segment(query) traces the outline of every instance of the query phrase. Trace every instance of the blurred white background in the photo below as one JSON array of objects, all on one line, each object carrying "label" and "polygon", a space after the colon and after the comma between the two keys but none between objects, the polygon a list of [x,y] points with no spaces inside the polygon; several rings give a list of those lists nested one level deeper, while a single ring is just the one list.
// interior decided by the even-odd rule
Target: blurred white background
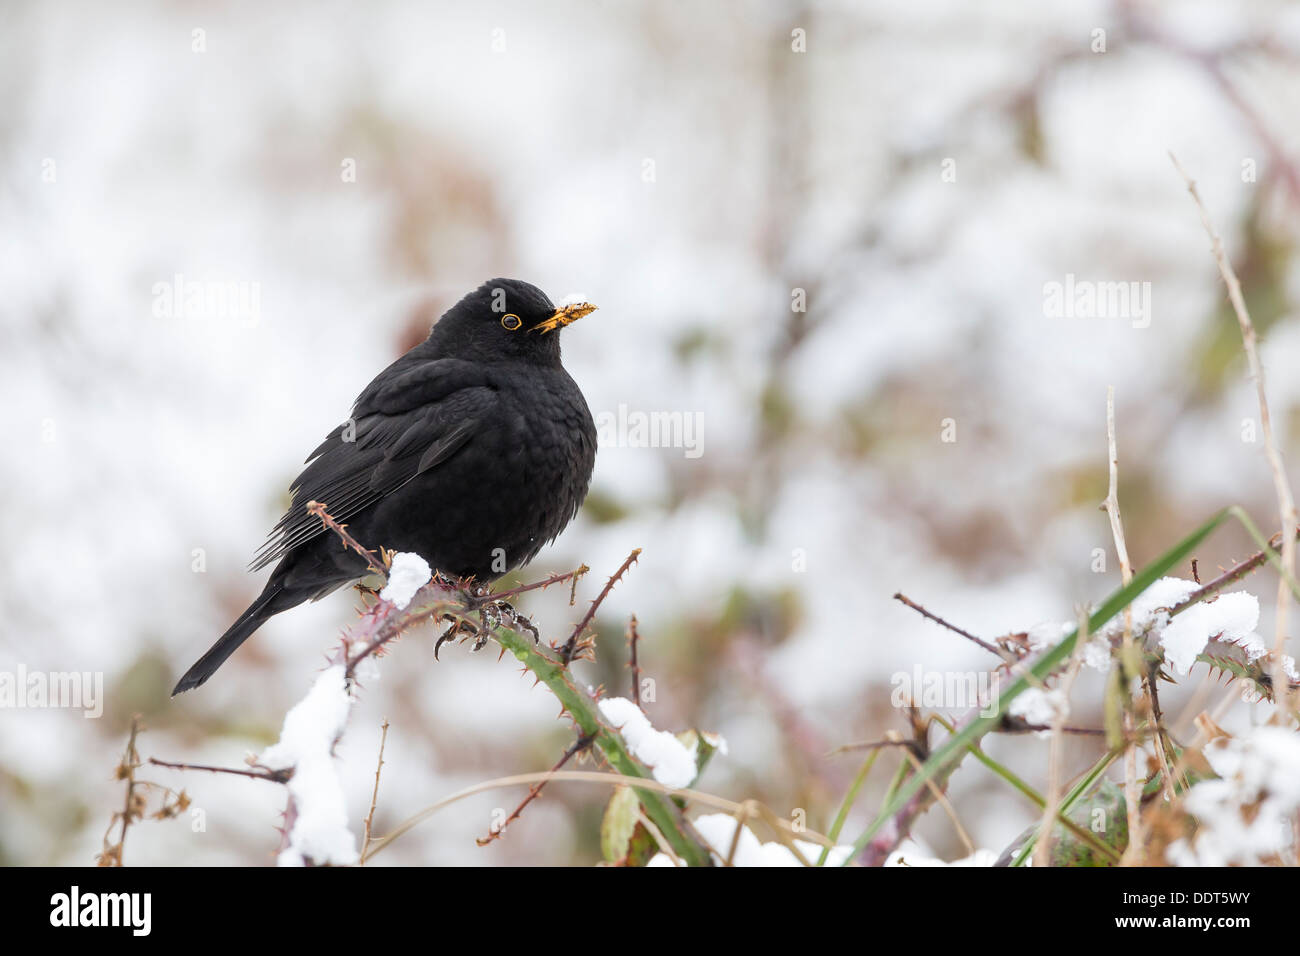
[{"label": "blurred white background", "polygon": [[[0,10],[0,382],[12,427],[0,453],[5,554],[0,670],[103,672],[105,712],[0,709],[0,863],[91,863],[123,789],[113,778],[132,713],[144,713],[143,756],[234,766],[275,740],[285,710],[302,696],[353,605],[350,591],[274,619],[202,690],[169,701],[170,685],[262,587],[244,566],[281,512],[300,464],[369,380],[466,291],[501,274],[590,297],[601,310],[565,332],[565,362],[594,409],[698,414],[704,452],[602,445],[585,512],[521,577],[591,565],[574,609],[556,589],[525,603],[547,638],[562,638],[632,547],[644,553],[597,617],[600,658],[579,676],[626,694],[624,624],[638,614],[656,727],[717,730],[731,742],[701,785],[826,825],[858,762],[829,750],[905,727],[889,696],[896,671],[987,668],[984,654],[890,600],[897,590],[987,639],[1074,614],[1119,583],[1106,517],[1105,390],[1116,385],[1122,501],[1133,560],[1147,562],[1225,504],[1243,503],[1270,532],[1277,524],[1262,443],[1242,442],[1242,422],[1257,415],[1249,374],[1196,211],[1166,154],[1171,149],[1196,178],[1238,268],[1258,327],[1283,451],[1300,442],[1299,216],[1300,7],[1263,3],[1181,3],[423,4],[6,3]],[[550,697],[494,653],[448,647],[434,664],[431,629],[406,636],[363,692],[340,750],[357,828],[368,804],[382,719],[391,720],[376,832],[470,783],[550,767],[571,738]],[[523,793],[498,790],[443,810],[375,860],[375,864],[589,863],[597,859],[601,791],[555,785],[492,847],[474,843]],[[257,781],[146,768],[140,776],[187,789],[207,820],[138,824],[125,846],[127,864],[260,864],[272,861],[283,790]],[[1151,283],[1150,321],[1045,316],[1044,287],[1067,279]],[[952,780],[974,841],[999,851],[1035,814],[978,766]],[[256,309],[159,308],[159,292],[179,276],[206,289],[233,282],[256,294]],[[1047,744],[1020,740],[989,747],[1041,786]],[[1200,552],[1203,569],[1252,551],[1244,534],[1224,530]],[[958,851],[950,824],[932,812],[920,832],[941,853]],[[870,787],[847,833],[869,819],[880,793]],[[1094,743],[1069,750],[1069,772],[1083,769]],[[1171,690],[1165,709],[1178,715],[1188,694]],[[1271,604],[1272,581],[1248,585]]]}]

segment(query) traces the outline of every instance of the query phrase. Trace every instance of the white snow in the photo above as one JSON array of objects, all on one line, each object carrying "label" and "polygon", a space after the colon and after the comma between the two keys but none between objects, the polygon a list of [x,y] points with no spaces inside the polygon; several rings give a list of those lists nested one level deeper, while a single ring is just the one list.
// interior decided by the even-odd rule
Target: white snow
[{"label": "white snow", "polygon": [[970,856],[949,862],[930,855],[930,851],[915,841],[907,839],[888,857],[884,865],[890,867],[991,867],[996,862],[998,854],[988,849],[978,849]]},{"label": "white snow", "polygon": [[[368,685],[380,680],[382,673],[375,654],[370,654],[356,663],[354,671],[354,675],[358,683],[362,685]],[[351,642],[348,649],[348,653],[350,658],[363,652],[370,644],[370,640],[362,638]]]},{"label": "white snow", "polygon": [[725,756],[729,754],[728,744],[726,738],[721,735],[716,733],[702,732],[701,736],[707,744],[719,753]]},{"label": "white snow", "polygon": [[1083,650],[1083,662],[1084,666],[1100,671],[1104,673],[1108,672],[1112,662],[1111,645],[1105,637],[1093,637],[1085,646]]},{"label": "white snow", "polygon": [[[1131,602],[1132,626],[1135,634],[1139,634],[1153,626],[1157,628],[1163,627],[1168,621],[1167,609],[1173,607],[1201,586],[1192,581],[1166,576],[1155,581]],[[1122,611],[1105,624],[1101,630],[1101,634],[1114,635],[1121,634],[1125,623],[1125,612]]]},{"label": "white snow", "polygon": [[1185,797],[1184,806],[1200,823],[1193,840],[1179,839],[1168,847],[1167,859],[1178,866],[1205,866],[1252,865],[1283,852],[1290,842],[1291,822],[1300,806],[1300,735],[1279,726],[1259,726],[1242,737],[1216,739],[1205,748],[1204,754],[1219,778],[1198,782]]},{"label": "white snow", "polygon": [[[1177,604],[1200,586],[1194,582],[1172,577],[1163,577],[1154,582],[1131,603],[1133,633],[1139,637],[1154,627],[1158,630],[1169,624],[1167,609]],[[1126,615],[1121,611],[1092,636],[1083,649],[1083,662],[1086,667],[1104,672],[1110,669],[1112,657],[1112,641],[1122,635]],[[1030,648],[1038,652],[1054,645],[1077,626],[1076,622],[1044,622],[1031,628],[1027,634]]]},{"label": "white snow", "polygon": [[569,293],[563,297],[557,305],[558,308],[563,308],[567,306],[575,305],[590,304],[590,300],[586,295],[579,293]]},{"label": "white snow", "polygon": [[[733,867],[783,867],[804,865],[788,847],[778,842],[762,843],[749,828],[742,826],[736,818],[727,813],[704,814],[693,821],[693,826],[710,849],[716,863],[722,864],[730,857]],[[809,841],[795,840],[794,844],[807,862],[814,865],[820,857],[822,847]],[[826,862],[826,866],[839,866],[852,855],[852,846],[836,846],[831,849]],[[658,854],[646,865],[655,866],[673,865],[665,854]],[[734,855],[731,849],[734,841],[736,845]],[[736,835],[739,826],[739,840]]]},{"label": "white snow", "polygon": [[[1154,633],[1174,674],[1186,675],[1210,640],[1216,637],[1226,642],[1241,644],[1253,660],[1266,650],[1261,639],[1253,633],[1259,619],[1259,602],[1255,596],[1245,591],[1229,592],[1193,605],[1171,619],[1167,610],[1185,599],[1200,587],[1196,582],[1173,577],[1165,577],[1156,581],[1132,602],[1132,625],[1135,636]],[[1099,634],[1085,648],[1085,664],[1103,671],[1109,667],[1110,650],[1109,641],[1123,632],[1124,616],[1123,611],[1106,623]]]},{"label": "white snow", "polygon": [[1198,603],[1183,611],[1164,628],[1159,638],[1167,660],[1176,674],[1186,675],[1211,638],[1218,636],[1227,643],[1248,641],[1258,623],[1260,610],[1258,599],[1253,595],[1243,591],[1221,594],[1212,601]]},{"label": "white snow", "polygon": [[1041,725],[1051,725],[1058,715],[1068,714],[1069,709],[1062,690],[1058,688],[1046,691],[1031,687],[1024,691],[1011,702],[1008,709],[1010,714],[1021,718],[1030,724]]},{"label": "white snow", "polygon": [[399,609],[405,609],[418,591],[432,578],[432,572],[427,562],[417,554],[408,552],[400,552],[393,556],[386,585],[380,593],[381,599],[389,601]]},{"label": "white snow", "polygon": [[[1038,652],[1049,649],[1078,627],[1077,622],[1068,621],[1064,622],[1043,622],[1035,625],[1027,631],[1027,641],[1031,651]],[[1104,672],[1109,669],[1111,661],[1111,644],[1104,628],[1102,633],[1093,635],[1084,646],[1082,653],[1083,666]],[[1135,628],[1138,619],[1135,614]]]},{"label": "white snow", "polygon": [[1035,652],[1045,650],[1054,646],[1067,636],[1077,626],[1071,622],[1062,622],[1048,621],[1035,624],[1026,631],[1026,637],[1029,648]]},{"label": "white snow", "polygon": [[[1174,674],[1187,675],[1211,638],[1244,646],[1251,661],[1267,651],[1262,639],[1254,633],[1260,614],[1258,598],[1248,592],[1240,591],[1221,594],[1210,600],[1196,603],[1171,619],[1168,611],[1201,587],[1196,582],[1174,577],[1163,577],[1154,582],[1131,603],[1132,630],[1137,639],[1153,632]],[[1058,690],[1047,691],[1031,688],[1011,702],[1009,713],[1034,724],[1051,724],[1056,714],[1069,708]],[[1083,662],[1087,666],[1104,672],[1110,668],[1111,642],[1122,633],[1126,616],[1121,612],[1107,622],[1083,648]],[[1028,632],[1030,647],[1041,651],[1054,644],[1061,629],[1068,631],[1074,625],[1038,624]]]},{"label": "white snow", "polygon": [[328,864],[347,865],[358,861],[355,839],[349,828],[342,785],[336,771],[332,749],[344,728],[353,701],[345,686],[345,668],[340,664],[322,673],[306,696],[286,714],[279,742],[264,751],[257,762],[270,769],[294,769],[288,788],[295,812],[288,845],[278,857],[278,865],[303,865],[308,859],[318,865]]},{"label": "white snow", "polygon": [[670,732],[656,730],[642,711],[634,702],[625,698],[616,697],[599,700],[599,708],[603,716],[619,731],[632,755],[651,768],[654,778],[667,786],[681,788],[689,786],[696,776],[696,747],[686,747]]}]

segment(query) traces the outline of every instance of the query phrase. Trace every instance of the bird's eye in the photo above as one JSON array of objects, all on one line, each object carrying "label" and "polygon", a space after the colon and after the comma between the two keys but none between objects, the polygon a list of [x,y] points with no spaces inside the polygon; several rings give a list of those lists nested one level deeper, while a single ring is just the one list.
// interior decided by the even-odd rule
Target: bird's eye
[{"label": "bird's eye", "polygon": [[514,331],[521,327],[522,321],[518,315],[511,313],[503,316],[501,320],[502,326],[508,330]]}]

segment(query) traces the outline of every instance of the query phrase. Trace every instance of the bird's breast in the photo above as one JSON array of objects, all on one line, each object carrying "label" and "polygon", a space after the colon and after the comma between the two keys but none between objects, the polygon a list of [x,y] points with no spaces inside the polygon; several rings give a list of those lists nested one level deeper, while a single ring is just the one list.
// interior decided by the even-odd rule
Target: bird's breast
[{"label": "bird's breast", "polygon": [[[491,579],[527,562],[571,522],[586,495],[594,465],[597,436],[592,415],[578,387],[564,371],[512,376],[497,386],[496,410],[455,456],[428,476],[426,506],[441,511],[440,526],[455,532],[450,539],[438,542],[452,573]],[[458,500],[450,501],[445,489],[465,490]]]}]

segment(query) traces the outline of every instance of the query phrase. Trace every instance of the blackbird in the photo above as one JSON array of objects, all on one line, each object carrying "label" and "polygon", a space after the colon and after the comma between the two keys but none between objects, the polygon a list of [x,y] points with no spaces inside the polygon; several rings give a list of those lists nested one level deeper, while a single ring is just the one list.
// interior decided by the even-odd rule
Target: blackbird
[{"label": "blackbird", "polygon": [[305,506],[315,499],[367,547],[417,553],[443,575],[486,583],[529,561],[572,520],[586,495],[596,452],[596,428],[583,395],[562,364],[558,330],[596,309],[584,301],[555,305],[539,288],[520,280],[492,279],[464,297],[435,323],[428,337],[382,371],[356,398],[351,418],[334,429],[312,455],[291,488],[292,502],[250,567],[256,570],[278,561],[262,593],[177,683],[173,695],[201,686],[263,622],[282,611],[322,597],[368,573],[365,560],[341,544]]}]

